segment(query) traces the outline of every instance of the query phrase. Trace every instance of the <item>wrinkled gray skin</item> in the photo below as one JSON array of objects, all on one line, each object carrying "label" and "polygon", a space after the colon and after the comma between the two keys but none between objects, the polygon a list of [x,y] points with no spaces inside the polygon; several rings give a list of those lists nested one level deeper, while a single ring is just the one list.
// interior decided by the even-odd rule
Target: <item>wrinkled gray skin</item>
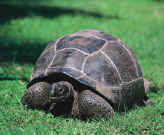
[{"label": "wrinkled gray skin", "polygon": [[[43,109],[47,109],[47,111],[52,113],[55,115],[67,114],[71,114],[72,116],[84,119],[89,118],[91,118],[95,116],[101,117],[105,117],[105,118],[114,114],[114,109],[110,103],[99,95],[95,93],[91,90],[83,90],[82,92],[78,93],[74,90],[73,86],[69,82],[63,81],[62,81],[55,83],[51,84],[46,82],[39,82],[34,84],[30,87],[28,89],[22,99],[21,102],[28,107],[33,108]],[[148,92],[149,90],[149,81],[145,80],[144,79],[145,91]],[[151,104],[151,100],[146,97],[145,98],[142,103]]]}]

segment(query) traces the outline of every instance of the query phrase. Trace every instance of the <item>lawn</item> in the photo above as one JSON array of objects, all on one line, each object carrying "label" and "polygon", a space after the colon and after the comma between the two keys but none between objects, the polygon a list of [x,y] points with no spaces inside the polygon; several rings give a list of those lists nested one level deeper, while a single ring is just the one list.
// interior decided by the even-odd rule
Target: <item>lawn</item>
[{"label": "lawn", "polygon": [[[49,0],[45,1],[41,0],[30,0],[27,2],[23,0],[4,0],[0,2],[0,111],[0,135],[73,135],[105,135],[109,134],[114,135],[134,135],[160,135],[164,134],[164,58],[164,2],[158,2],[155,0],[93,0]],[[131,48],[132,48],[141,66],[143,72],[144,78],[148,79],[151,83],[151,91],[148,95],[153,100],[153,105],[144,107],[135,107],[129,111],[122,113],[117,113],[112,118],[88,121],[83,121],[76,119],[60,117],[54,117],[50,114],[46,114],[42,111],[26,109],[20,102],[33,69],[36,60],[47,44],[49,42],[57,39],[58,37],[78,31],[82,29],[89,29],[97,29],[113,35],[114,36],[120,39]]]}]

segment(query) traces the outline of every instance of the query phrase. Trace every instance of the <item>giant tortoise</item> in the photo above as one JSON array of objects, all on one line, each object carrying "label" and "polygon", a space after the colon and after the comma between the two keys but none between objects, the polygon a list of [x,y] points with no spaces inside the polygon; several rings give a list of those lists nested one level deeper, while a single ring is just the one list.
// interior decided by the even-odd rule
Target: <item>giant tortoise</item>
[{"label": "giant tortoise", "polygon": [[55,115],[59,115],[70,114],[82,118],[88,118],[94,116],[99,116],[106,117],[112,115],[115,111],[119,109],[121,110],[126,107],[129,108],[136,104],[144,103],[149,100],[146,94],[149,89],[149,82],[144,79],[139,65],[136,58],[131,49],[124,44],[118,39],[101,31],[89,29],[90,30],[85,30],[62,37],[49,44],[38,59],[35,66],[29,83],[27,86],[27,90],[21,101],[25,106],[32,108],[45,109],[51,112]]}]

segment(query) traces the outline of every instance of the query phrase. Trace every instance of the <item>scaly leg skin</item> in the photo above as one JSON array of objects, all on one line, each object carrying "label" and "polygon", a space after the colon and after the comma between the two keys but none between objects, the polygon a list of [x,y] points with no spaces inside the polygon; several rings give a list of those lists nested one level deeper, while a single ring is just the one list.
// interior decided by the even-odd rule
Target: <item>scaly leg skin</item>
[{"label": "scaly leg skin", "polygon": [[32,109],[36,108],[39,109],[43,109],[44,105],[45,106],[49,99],[50,95],[50,91],[52,88],[51,84],[50,84],[46,82],[38,82],[34,84],[27,89],[24,95],[21,100],[22,104],[28,107],[28,108],[32,108]]},{"label": "scaly leg skin", "polygon": [[85,90],[80,93],[79,92],[78,101],[78,105],[80,117],[83,119],[93,118],[100,117],[98,118],[102,117],[107,118],[107,117],[112,115],[114,114],[114,110],[112,106],[104,99],[100,96],[96,94],[90,90]]}]

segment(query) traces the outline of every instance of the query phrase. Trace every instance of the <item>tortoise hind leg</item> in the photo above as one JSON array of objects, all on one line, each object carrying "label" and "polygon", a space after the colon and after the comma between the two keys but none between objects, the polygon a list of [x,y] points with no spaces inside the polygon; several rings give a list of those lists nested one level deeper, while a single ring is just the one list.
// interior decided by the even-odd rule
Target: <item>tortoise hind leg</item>
[{"label": "tortoise hind leg", "polygon": [[144,79],[143,78],[144,82],[145,93],[148,93],[150,90],[150,82],[148,80]]},{"label": "tortoise hind leg", "polygon": [[144,82],[145,94],[143,101],[142,99],[142,101],[144,105],[152,105],[152,99],[147,96],[146,94],[149,92],[150,92],[150,82],[148,80],[144,79],[143,78]]},{"label": "tortoise hind leg", "polygon": [[107,117],[113,114],[114,112],[114,111],[111,105],[104,99],[100,96],[90,90],[85,90],[80,93],[79,92],[78,101],[78,106],[80,117],[86,119],[86,118],[95,117],[95,116],[98,117]]}]

